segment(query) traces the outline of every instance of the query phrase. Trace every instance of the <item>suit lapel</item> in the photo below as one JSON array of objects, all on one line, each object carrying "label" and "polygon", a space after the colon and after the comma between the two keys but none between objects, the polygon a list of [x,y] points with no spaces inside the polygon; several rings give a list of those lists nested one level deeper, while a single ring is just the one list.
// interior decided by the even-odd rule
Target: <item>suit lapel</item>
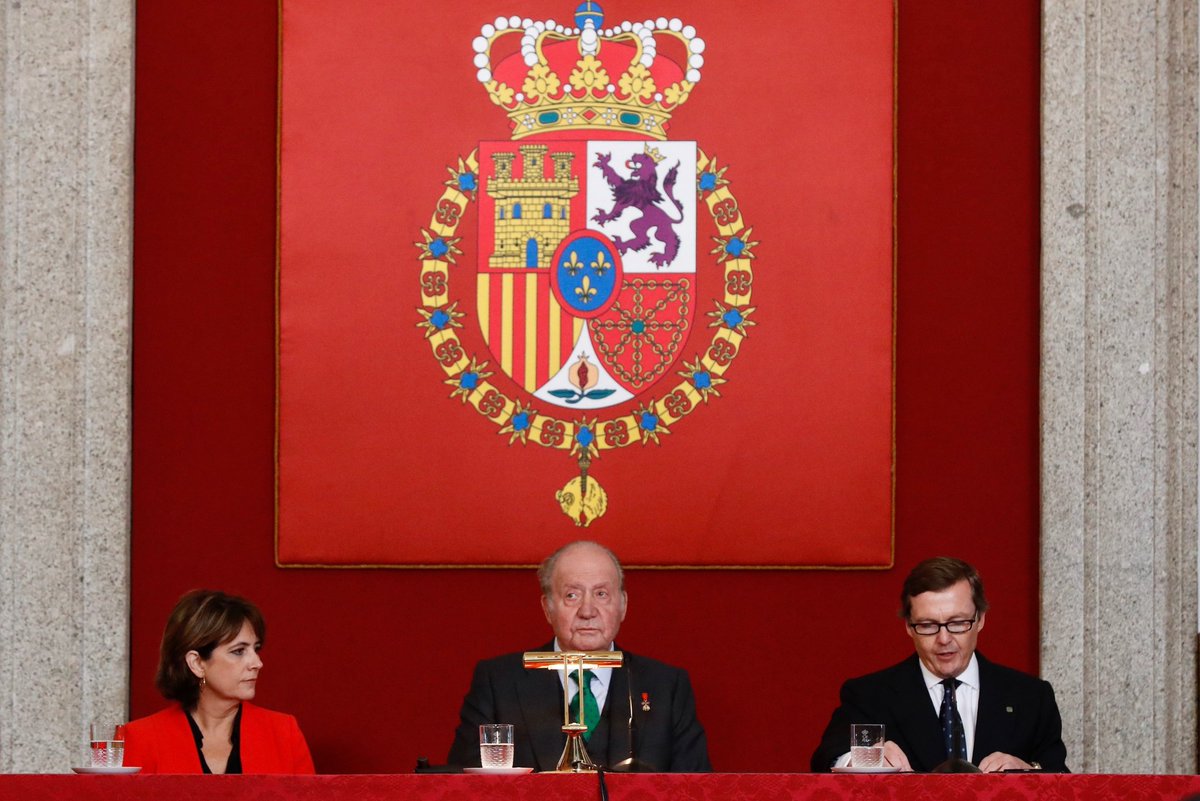
[{"label": "suit lapel", "polygon": [[1014,708],[1000,673],[994,669],[992,664],[976,651],[979,665],[980,684],[979,703],[976,719],[974,746],[972,756],[976,765],[984,757],[994,752],[1004,750],[1003,744],[1009,742],[1014,716]]},{"label": "suit lapel", "polygon": [[202,773],[194,739],[185,713],[179,706],[175,706],[170,715],[165,717],[163,724],[155,733],[157,741],[153,744],[159,759],[158,771],[166,773],[179,773],[198,774]]},{"label": "suit lapel", "polygon": [[[628,677],[630,673],[628,667],[613,669],[602,718],[607,724],[606,761],[610,766],[631,756],[630,749],[629,712],[628,708],[630,691]],[[626,667],[631,657],[629,653],[624,653]]]},{"label": "suit lapel", "polygon": [[269,746],[275,744],[268,738],[260,737],[263,721],[260,715],[260,710],[248,702],[244,702],[242,706],[240,726],[240,739],[239,744],[243,773],[261,772],[264,764],[274,764],[274,760],[264,753]]},{"label": "suit lapel", "polygon": [[600,718],[589,740],[584,742],[589,755],[595,764],[607,768],[609,764],[609,739],[612,728],[608,711],[607,701],[605,707],[601,712]]},{"label": "suit lapel", "polygon": [[929,692],[919,665],[918,658],[915,654],[904,662],[893,683],[897,721],[904,721],[902,745],[906,743],[908,747],[907,752],[915,770],[928,770],[945,760],[945,747],[942,741],[940,723],[931,703]]},{"label": "suit lapel", "polygon": [[[561,730],[563,711],[563,688],[556,670],[524,670],[517,683],[519,701],[525,729],[529,733],[535,761],[535,768],[540,771],[555,770],[566,739]],[[553,650],[552,643],[540,650]]]}]

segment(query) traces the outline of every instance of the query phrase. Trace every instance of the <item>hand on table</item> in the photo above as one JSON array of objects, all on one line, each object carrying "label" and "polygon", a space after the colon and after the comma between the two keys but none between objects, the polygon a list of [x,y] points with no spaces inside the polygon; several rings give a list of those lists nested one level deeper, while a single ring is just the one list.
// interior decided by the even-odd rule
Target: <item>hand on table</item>
[{"label": "hand on table", "polygon": [[993,752],[982,759],[979,763],[980,770],[985,773],[997,772],[1007,770],[1032,770],[1033,766],[1017,757],[1001,752]]},{"label": "hand on table", "polygon": [[884,742],[883,751],[883,755],[885,763],[890,766],[899,768],[903,772],[912,772],[911,766],[903,750],[893,741],[889,741]]}]

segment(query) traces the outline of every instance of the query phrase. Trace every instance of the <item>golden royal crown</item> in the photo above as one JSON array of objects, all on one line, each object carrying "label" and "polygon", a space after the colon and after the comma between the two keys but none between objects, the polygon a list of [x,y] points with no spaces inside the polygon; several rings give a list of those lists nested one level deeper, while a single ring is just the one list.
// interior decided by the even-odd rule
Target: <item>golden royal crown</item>
[{"label": "golden royal crown", "polygon": [[[513,16],[485,24],[473,43],[478,80],[487,90],[492,101],[505,110],[510,119],[513,140],[536,134],[589,130],[613,132],[618,135],[641,135],[664,141],[672,111],[685,102],[700,77],[705,44],[692,27],[678,20],[662,18],[604,28],[603,12],[596,2],[583,2],[575,11],[575,27]],[[659,52],[661,46],[679,51],[674,57]]]}]

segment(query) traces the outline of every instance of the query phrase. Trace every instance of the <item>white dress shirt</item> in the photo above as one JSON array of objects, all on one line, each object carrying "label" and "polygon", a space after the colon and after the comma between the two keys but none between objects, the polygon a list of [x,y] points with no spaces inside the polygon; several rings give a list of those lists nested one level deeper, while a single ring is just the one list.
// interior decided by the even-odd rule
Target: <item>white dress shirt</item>
[{"label": "white dress shirt", "polygon": [[[613,671],[612,667],[600,667],[598,668],[586,668],[595,674],[590,686],[597,702],[598,709],[603,712]],[[577,708],[576,697],[578,693],[578,687],[576,683],[578,672],[573,670],[571,674],[571,679],[569,684],[570,692],[570,701],[573,711]],[[557,670],[561,684],[566,682],[563,670]],[[554,651],[562,650],[556,637],[554,643]],[[615,643],[610,643],[609,650],[615,650]]]},{"label": "white dress shirt", "polygon": [[[966,745],[967,760],[971,761],[974,755],[974,747],[976,724],[980,694],[979,675],[979,666],[977,656],[973,653],[967,667],[957,678],[960,683],[956,689],[955,698],[958,711],[962,722]],[[919,661],[920,668],[936,715],[940,712],[945,688],[940,677],[936,676]]]}]

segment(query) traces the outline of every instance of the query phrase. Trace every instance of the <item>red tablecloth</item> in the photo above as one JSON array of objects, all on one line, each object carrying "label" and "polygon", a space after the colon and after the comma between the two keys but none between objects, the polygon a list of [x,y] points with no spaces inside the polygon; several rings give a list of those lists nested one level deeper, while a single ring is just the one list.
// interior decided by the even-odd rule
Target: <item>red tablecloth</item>
[{"label": "red tablecloth", "polygon": [[[1106,801],[1148,801],[1161,799],[1178,800],[1200,792],[1200,776],[1094,775],[888,775],[728,774],[682,775],[606,775],[610,801],[783,801],[793,799],[820,801],[946,801],[950,799],[977,799],[981,801]],[[253,801],[371,801],[394,798],[409,801],[545,801],[550,798],[599,799],[595,775],[532,775],[516,777],[396,774],[392,775],[268,776],[130,776],[0,775],[0,798],[4,801],[160,801],[215,801],[219,799],[249,799]]]}]

